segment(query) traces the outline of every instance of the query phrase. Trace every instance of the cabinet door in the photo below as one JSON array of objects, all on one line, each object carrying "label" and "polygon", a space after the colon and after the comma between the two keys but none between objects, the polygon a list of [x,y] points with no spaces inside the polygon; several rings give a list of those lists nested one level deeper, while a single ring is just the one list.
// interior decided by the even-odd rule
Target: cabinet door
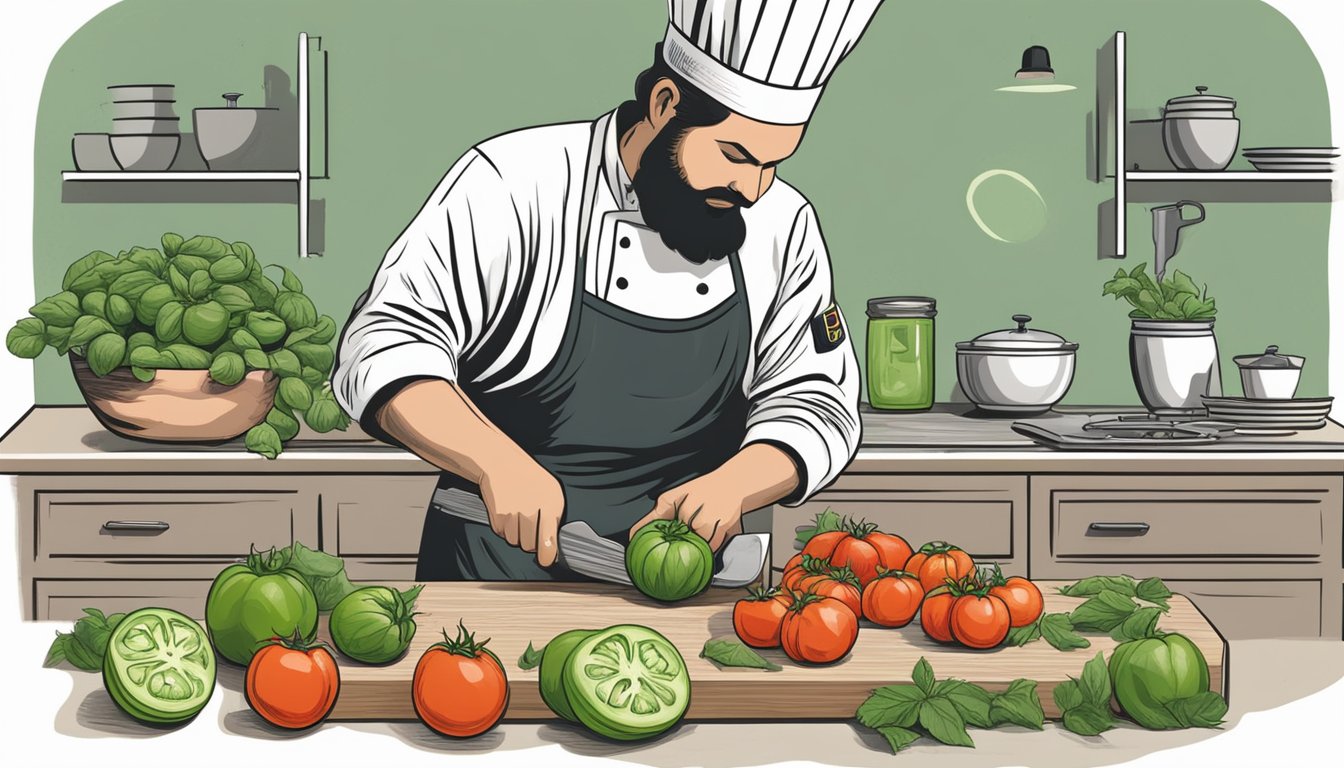
[{"label": "cabinet door", "polygon": [[838,479],[836,483],[797,508],[774,507],[771,565],[778,572],[801,547],[796,541],[797,528],[811,522],[815,515],[829,508],[838,514],[877,524],[881,530],[903,536],[915,550],[925,542],[937,540],[953,543],[970,553],[978,562],[999,562],[1007,572],[1026,574],[1027,560],[1025,527],[1027,483],[1023,476],[972,475],[925,476],[905,475],[846,475]]},{"label": "cabinet door", "polygon": [[410,580],[414,578],[422,528],[427,507],[437,483],[437,475],[347,476],[326,481],[321,494],[321,511],[325,549],[344,559],[348,576],[355,581]]},{"label": "cabinet door", "polygon": [[57,580],[39,579],[34,582],[33,597],[34,613],[31,618],[41,621],[49,620],[72,621],[84,616],[84,608],[96,608],[107,614],[131,611],[147,607],[167,608],[178,611],[194,619],[203,620],[206,600],[212,581],[208,579],[184,580],[139,580],[133,579]]},{"label": "cabinet door", "polygon": [[1226,639],[1285,638],[1315,638],[1332,628],[1323,626],[1323,582],[1315,580],[1267,580],[1258,581],[1216,581],[1166,580],[1168,587],[1174,592],[1185,595]]}]

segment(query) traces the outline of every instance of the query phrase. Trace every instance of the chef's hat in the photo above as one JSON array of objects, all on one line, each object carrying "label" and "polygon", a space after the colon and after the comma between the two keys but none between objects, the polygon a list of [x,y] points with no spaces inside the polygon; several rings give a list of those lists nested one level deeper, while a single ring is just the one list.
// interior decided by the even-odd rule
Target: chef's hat
[{"label": "chef's hat", "polygon": [[861,37],[882,0],[669,0],[669,23],[662,51],[668,65],[705,93],[733,111],[759,121],[778,124],[800,124],[808,121],[829,77]]}]

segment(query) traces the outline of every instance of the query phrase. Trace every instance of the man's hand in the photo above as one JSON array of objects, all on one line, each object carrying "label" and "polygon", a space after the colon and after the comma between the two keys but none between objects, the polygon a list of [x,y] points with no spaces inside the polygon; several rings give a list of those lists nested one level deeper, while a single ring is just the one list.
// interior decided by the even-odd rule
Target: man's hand
[{"label": "man's hand", "polygon": [[511,545],[536,554],[538,562],[543,567],[550,567],[556,561],[558,532],[564,509],[564,494],[560,483],[531,457],[521,454],[498,468],[484,474],[479,484],[489,516],[491,529]]},{"label": "man's hand", "polygon": [[630,529],[631,536],[647,523],[660,519],[678,519],[685,523],[709,543],[711,550],[717,551],[729,537],[741,533],[744,498],[729,480],[719,473],[710,473],[673,488],[659,496],[652,511]]}]

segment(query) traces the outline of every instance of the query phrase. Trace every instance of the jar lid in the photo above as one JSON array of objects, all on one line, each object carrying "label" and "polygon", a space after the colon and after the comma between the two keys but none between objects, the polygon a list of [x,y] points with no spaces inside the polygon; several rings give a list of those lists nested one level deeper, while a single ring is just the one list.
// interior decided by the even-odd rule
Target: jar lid
[{"label": "jar lid", "polygon": [[932,318],[937,314],[935,298],[912,296],[896,296],[869,299],[867,307],[867,315],[872,318]]},{"label": "jar lid", "polygon": [[1016,328],[995,331],[983,334],[968,342],[960,342],[955,346],[960,350],[1040,351],[1047,350],[1068,351],[1076,350],[1078,346],[1076,342],[1069,342],[1057,335],[1046,331],[1035,329],[1028,329],[1027,325],[1032,319],[1029,315],[1017,314],[1011,317],[1017,324]]},{"label": "jar lid", "polygon": [[1240,368],[1266,369],[1294,369],[1302,367],[1302,358],[1278,354],[1279,347],[1275,345],[1267,347],[1264,354],[1259,356],[1243,356],[1234,358]]},{"label": "jar lid", "polygon": [[1235,99],[1217,95],[1207,94],[1208,86],[1196,86],[1197,94],[1188,95],[1169,99],[1166,104],[1168,109],[1220,109],[1233,110],[1236,105]]}]

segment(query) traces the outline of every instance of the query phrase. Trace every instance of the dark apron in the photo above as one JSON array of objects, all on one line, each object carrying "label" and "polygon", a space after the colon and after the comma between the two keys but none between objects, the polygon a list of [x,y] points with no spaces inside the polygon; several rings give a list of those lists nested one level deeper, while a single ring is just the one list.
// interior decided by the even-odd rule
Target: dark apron
[{"label": "dark apron", "polygon": [[[629,527],[653,509],[654,500],[664,491],[714,470],[738,452],[746,432],[747,402],[741,386],[750,349],[750,322],[738,255],[730,256],[735,293],[709,312],[693,318],[672,320],[641,316],[585,292],[583,247],[579,251],[571,313],[559,352],[549,366],[530,381],[489,393],[464,382],[461,387],[484,414],[559,481],[566,497],[563,523],[585,520],[598,534],[626,544]],[[583,580],[563,567],[542,568],[531,554],[510,545],[487,525],[467,521],[430,507],[425,518],[416,575],[416,580]],[[446,471],[438,484],[479,494],[479,488]]]}]

